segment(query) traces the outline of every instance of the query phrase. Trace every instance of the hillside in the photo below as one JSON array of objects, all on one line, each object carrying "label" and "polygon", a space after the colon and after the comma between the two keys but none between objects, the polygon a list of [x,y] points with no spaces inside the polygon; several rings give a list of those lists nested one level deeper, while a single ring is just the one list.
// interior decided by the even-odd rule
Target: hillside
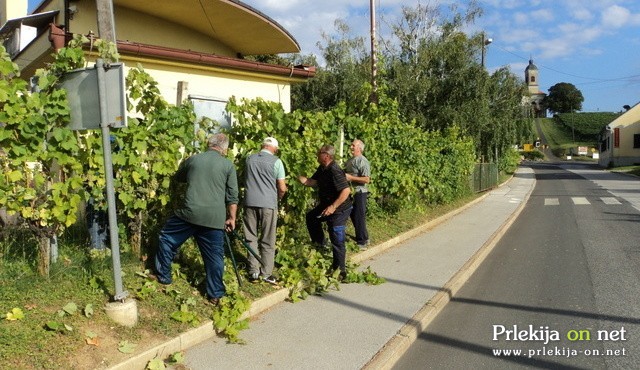
[{"label": "hillside", "polygon": [[577,147],[581,146],[585,146],[589,147],[589,153],[593,149],[598,150],[598,136],[602,128],[619,116],[619,113],[605,112],[587,112],[583,113],[564,113],[556,115],[552,118],[543,118],[539,120],[541,130],[546,143],[556,156],[562,157],[572,153],[577,155]]}]

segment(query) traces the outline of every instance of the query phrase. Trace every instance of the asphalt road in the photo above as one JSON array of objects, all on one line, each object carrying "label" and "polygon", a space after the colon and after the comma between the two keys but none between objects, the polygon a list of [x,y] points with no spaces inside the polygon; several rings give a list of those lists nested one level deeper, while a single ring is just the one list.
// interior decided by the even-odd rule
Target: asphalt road
[{"label": "asphalt road", "polygon": [[[508,369],[531,368],[640,369],[640,180],[613,174],[580,164],[535,164],[536,186],[523,212],[476,272],[396,365],[395,369]],[[520,355],[497,353],[503,349],[520,350]]]}]

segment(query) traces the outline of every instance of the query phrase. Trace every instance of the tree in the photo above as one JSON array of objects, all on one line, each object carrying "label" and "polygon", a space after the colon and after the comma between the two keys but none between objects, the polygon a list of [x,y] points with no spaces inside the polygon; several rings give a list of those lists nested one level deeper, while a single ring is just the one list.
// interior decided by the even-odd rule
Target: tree
[{"label": "tree", "polygon": [[[371,70],[370,69],[369,54],[365,46],[364,37],[352,35],[352,31],[347,23],[343,20],[337,19],[334,23],[334,33],[330,34],[323,31],[322,35],[323,42],[317,42],[325,62],[325,67],[319,69],[314,78],[304,84],[300,84],[292,86],[292,108],[312,111],[332,109],[340,102],[356,99],[355,95],[360,90],[364,83],[370,81]],[[313,61],[311,57],[306,57],[306,61]]]},{"label": "tree", "polygon": [[584,100],[582,93],[571,83],[562,82],[554,85],[549,88],[549,93],[544,99],[543,104],[551,111],[555,113],[571,113],[582,109],[582,103]]}]

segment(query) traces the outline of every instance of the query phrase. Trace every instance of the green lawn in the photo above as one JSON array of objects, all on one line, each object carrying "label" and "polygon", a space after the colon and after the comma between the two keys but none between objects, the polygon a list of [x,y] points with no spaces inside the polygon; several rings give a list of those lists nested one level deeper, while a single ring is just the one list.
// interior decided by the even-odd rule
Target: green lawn
[{"label": "green lawn", "polygon": [[631,174],[636,176],[640,176],[640,166],[625,166],[623,167],[616,167],[611,171],[615,172],[619,172]]}]

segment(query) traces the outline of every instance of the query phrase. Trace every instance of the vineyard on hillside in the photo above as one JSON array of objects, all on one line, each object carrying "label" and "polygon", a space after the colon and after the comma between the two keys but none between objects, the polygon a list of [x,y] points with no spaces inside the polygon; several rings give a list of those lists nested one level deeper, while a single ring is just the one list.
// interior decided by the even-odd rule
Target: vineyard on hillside
[{"label": "vineyard on hillside", "polygon": [[554,116],[554,121],[555,123],[564,127],[566,131],[570,132],[575,135],[575,140],[580,141],[597,142],[599,134],[605,126],[615,119],[620,116],[621,113],[608,112],[585,112],[581,113],[561,113]]}]

